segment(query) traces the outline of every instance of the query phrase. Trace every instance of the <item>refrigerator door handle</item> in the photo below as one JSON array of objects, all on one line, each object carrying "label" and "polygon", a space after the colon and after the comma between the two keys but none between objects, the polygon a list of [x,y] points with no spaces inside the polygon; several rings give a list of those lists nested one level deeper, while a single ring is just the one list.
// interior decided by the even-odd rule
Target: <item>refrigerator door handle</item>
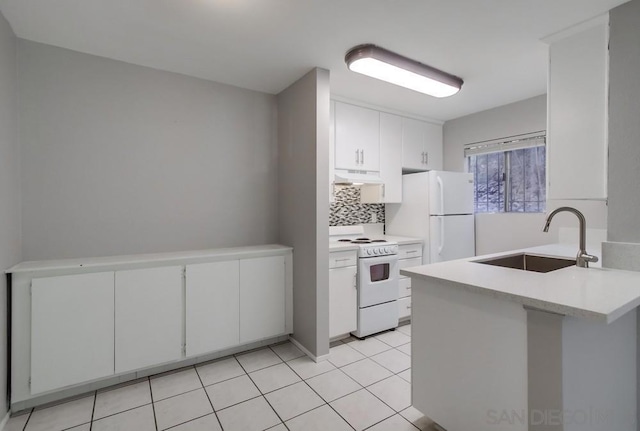
[{"label": "refrigerator door handle", "polygon": [[442,178],[439,176],[437,176],[436,179],[440,189],[440,206],[439,213],[441,214],[445,214],[444,201],[444,186]]},{"label": "refrigerator door handle", "polygon": [[445,240],[445,221],[444,217],[439,217],[440,229],[440,244],[438,250],[438,254],[441,255],[444,248]]}]

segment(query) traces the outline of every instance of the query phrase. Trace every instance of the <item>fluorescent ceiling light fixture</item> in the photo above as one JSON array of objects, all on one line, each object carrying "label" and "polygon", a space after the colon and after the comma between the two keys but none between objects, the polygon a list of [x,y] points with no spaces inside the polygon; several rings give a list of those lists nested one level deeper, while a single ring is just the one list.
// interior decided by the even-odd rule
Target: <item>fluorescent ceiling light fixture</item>
[{"label": "fluorescent ceiling light fixture", "polygon": [[462,88],[463,80],[458,77],[372,44],[366,44],[354,47],[345,55],[345,61],[350,70],[400,86],[439,98],[447,97],[455,94]]}]

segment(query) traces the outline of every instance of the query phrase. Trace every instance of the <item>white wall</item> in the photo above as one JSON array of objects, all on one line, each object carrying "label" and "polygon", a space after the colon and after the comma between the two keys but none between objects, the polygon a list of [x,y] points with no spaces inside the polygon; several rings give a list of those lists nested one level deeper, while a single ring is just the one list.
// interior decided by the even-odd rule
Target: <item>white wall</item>
[{"label": "white wall", "polygon": [[326,186],[329,182],[329,112],[330,106],[329,71],[322,69],[314,69],[278,95],[279,193],[279,242],[294,247],[294,260],[293,289],[294,331],[293,338],[314,356],[320,357],[329,354],[329,264],[328,237],[329,215],[329,191]]},{"label": "white wall", "polygon": [[277,181],[276,100],[275,96],[27,41],[19,40],[19,76],[20,136],[22,153],[23,221],[24,260],[172,251],[277,242]]},{"label": "white wall", "polygon": [[[16,56],[17,40],[9,24],[0,13],[0,203],[0,269],[3,270],[21,261],[20,216],[20,191],[18,131],[17,116],[17,60]],[[3,273],[0,277],[0,420],[4,417],[8,409],[6,396],[7,390],[7,294],[6,279]]]}]

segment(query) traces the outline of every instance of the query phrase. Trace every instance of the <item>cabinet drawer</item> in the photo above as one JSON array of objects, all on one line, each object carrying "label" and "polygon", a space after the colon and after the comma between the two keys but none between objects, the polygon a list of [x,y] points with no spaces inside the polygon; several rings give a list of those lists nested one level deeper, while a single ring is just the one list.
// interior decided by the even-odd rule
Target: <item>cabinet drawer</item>
[{"label": "cabinet drawer", "polygon": [[420,257],[422,256],[422,243],[412,244],[400,245],[398,248],[398,257],[400,260],[405,259]]},{"label": "cabinet drawer", "polygon": [[329,255],[329,268],[337,268],[351,266],[355,266],[357,263],[357,252],[353,250],[345,251],[331,252]]},{"label": "cabinet drawer", "polygon": [[407,277],[400,277],[398,284],[399,289],[398,290],[398,297],[401,298],[409,296],[411,296],[411,278]]},{"label": "cabinet drawer", "polygon": [[[422,260],[419,256],[418,258],[406,259],[402,259],[398,261],[398,265],[400,270],[407,268],[419,266],[423,265],[422,264]],[[405,277],[403,276],[401,275],[401,277]]]},{"label": "cabinet drawer", "polygon": [[411,298],[410,296],[408,297],[402,298],[397,301],[398,302],[399,314],[399,319],[401,319],[406,318],[411,316]]}]

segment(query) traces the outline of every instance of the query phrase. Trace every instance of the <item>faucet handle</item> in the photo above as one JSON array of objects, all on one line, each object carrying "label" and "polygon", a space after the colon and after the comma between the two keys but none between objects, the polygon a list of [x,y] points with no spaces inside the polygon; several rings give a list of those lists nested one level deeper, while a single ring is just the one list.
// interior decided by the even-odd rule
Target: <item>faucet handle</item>
[{"label": "faucet handle", "polygon": [[593,255],[591,255],[584,253],[586,254],[582,254],[581,256],[585,261],[594,263],[599,261],[598,257]]},{"label": "faucet handle", "polygon": [[589,267],[589,263],[592,262],[598,262],[598,259],[599,260],[597,256],[590,255],[585,252],[580,251],[582,252],[579,252],[577,257],[576,264],[578,267],[587,268]]}]

